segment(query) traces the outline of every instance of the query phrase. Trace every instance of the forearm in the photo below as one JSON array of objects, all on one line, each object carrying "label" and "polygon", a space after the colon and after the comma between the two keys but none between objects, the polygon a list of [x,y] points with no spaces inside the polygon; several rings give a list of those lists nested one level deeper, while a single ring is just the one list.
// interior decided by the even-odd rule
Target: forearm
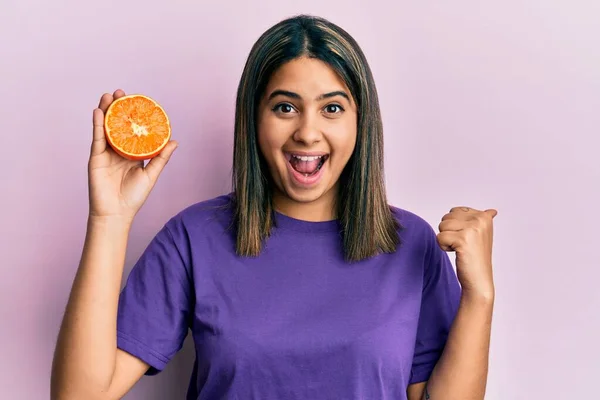
[{"label": "forearm", "polygon": [[458,312],[450,331],[448,339],[443,354],[437,364],[427,384],[426,391],[423,396],[423,400],[480,400],[484,399],[487,381],[490,340],[494,296],[463,292]]},{"label": "forearm", "polygon": [[115,367],[116,345],[116,319],[119,295],[130,225],[125,221],[89,218],[87,232],[80,264],[73,285],[59,334],[52,370],[52,398],[62,398],[67,393],[76,393],[82,388],[95,392],[101,392],[109,387]]}]

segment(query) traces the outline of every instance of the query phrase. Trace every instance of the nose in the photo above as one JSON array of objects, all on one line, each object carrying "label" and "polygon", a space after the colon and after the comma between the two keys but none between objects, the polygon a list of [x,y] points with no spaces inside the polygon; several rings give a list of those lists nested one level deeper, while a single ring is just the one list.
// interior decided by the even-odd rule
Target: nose
[{"label": "nose", "polygon": [[322,133],[317,124],[316,118],[305,114],[300,120],[300,124],[294,133],[293,138],[296,142],[302,143],[306,145],[306,146],[310,146],[321,141],[322,137]]}]

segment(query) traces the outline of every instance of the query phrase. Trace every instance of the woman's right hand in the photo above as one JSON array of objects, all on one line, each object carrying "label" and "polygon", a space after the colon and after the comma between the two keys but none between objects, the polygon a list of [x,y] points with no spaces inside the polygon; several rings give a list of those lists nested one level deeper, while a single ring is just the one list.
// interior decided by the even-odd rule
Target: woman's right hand
[{"label": "woman's right hand", "polygon": [[106,141],[104,126],[104,117],[108,107],[114,100],[126,94],[121,90],[117,90],[112,95],[107,93],[102,96],[98,108],[93,111],[93,139],[88,166],[90,217],[113,218],[131,222],[145,201],[161,173],[177,146],[177,142],[171,140],[160,154],[148,162],[145,167],[143,161],[134,161],[126,159],[116,153]]}]

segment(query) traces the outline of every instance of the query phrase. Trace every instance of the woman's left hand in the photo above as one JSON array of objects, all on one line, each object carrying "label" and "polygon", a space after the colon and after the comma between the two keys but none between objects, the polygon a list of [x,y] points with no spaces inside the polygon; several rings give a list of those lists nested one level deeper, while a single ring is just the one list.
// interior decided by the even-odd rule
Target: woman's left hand
[{"label": "woman's left hand", "polygon": [[467,207],[453,207],[448,214],[444,215],[439,226],[440,232],[437,236],[438,243],[444,251],[454,251],[456,255],[456,263],[457,275],[462,287],[464,294],[473,294],[493,299],[494,293],[494,286],[492,266],[493,228],[493,218],[499,213],[493,209],[482,211]]}]

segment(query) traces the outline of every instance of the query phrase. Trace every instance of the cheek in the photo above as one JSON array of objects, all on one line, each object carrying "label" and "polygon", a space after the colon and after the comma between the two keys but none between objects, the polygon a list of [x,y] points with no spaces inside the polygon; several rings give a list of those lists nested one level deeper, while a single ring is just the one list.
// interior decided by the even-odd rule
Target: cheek
[{"label": "cheek", "polygon": [[267,120],[263,120],[258,126],[258,141],[261,152],[272,168],[276,161],[278,152],[280,152],[284,142],[278,133],[278,130],[274,124]]},{"label": "cheek", "polygon": [[263,157],[264,157],[268,160],[269,159],[268,142],[267,142],[264,134],[264,130],[263,130],[259,128],[257,133],[259,149]]},{"label": "cheek", "polygon": [[263,118],[258,126],[258,133],[259,141],[264,148],[265,151],[275,152],[281,149],[288,139],[287,133],[290,129],[289,124],[279,121],[275,118]]},{"label": "cheek", "polygon": [[337,131],[335,135],[333,135],[331,139],[334,150],[340,156],[340,159],[343,159],[344,163],[348,161],[352,154],[356,145],[357,131],[356,127],[353,123],[349,123]]},{"label": "cheek", "polygon": [[270,137],[270,132],[271,132],[270,128],[267,118],[263,117],[258,120],[257,126],[257,135],[259,147],[262,153],[265,158],[269,159]]}]

